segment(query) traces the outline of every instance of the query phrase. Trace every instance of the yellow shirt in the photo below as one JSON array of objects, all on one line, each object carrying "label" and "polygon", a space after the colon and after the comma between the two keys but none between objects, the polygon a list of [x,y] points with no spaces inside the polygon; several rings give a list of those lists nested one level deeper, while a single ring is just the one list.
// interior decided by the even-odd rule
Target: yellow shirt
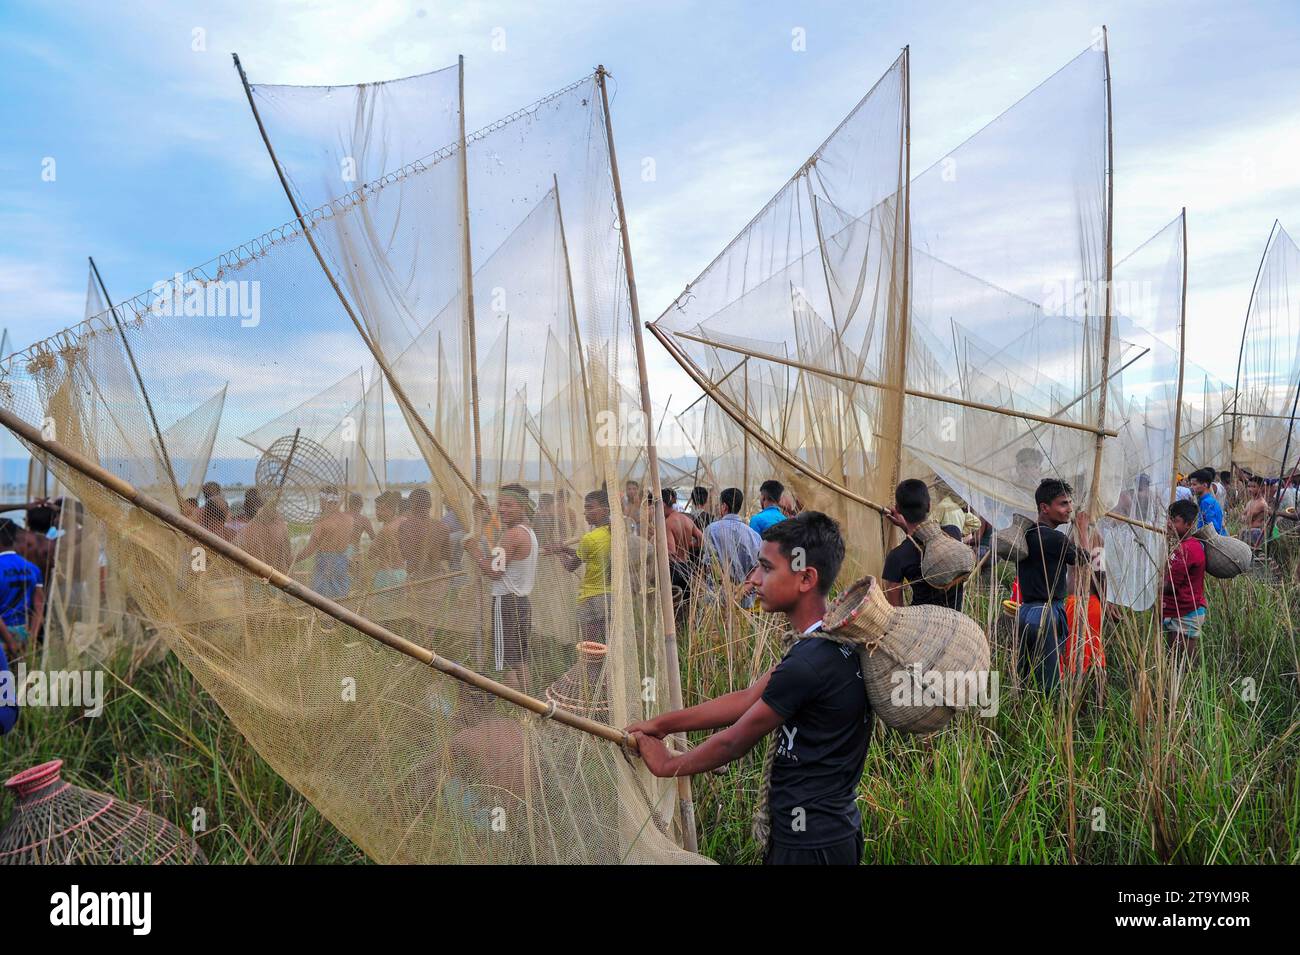
[{"label": "yellow shirt", "polygon": [[584,562],[584,571],[577,597],[578,602],[582,602],[590,598],[610,593],[610,577],[611,531],[609,525],[603,525],[588,532],[580,540],[575,551],[577,557]]}]

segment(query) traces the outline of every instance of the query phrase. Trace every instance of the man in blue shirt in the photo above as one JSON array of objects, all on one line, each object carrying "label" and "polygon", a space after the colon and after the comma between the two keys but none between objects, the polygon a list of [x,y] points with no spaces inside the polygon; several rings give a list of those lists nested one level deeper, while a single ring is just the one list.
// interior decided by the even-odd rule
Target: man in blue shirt
[{"label": "man in blue shirt", "polygon": [[0,637],[10,660],[15,659],[22,651],[28,640],[38,632],[42,621],[44,600],[40,570],[33,564],[17,554],[14,548],[19,528],[10,519],[0,519]]},{"label": "man in blue shirt", "polygon": [[784,491],[784,487],[779,481],[769,479],[760,485],[760,504],[761,510],[751,518],[749,524],[755,533],[761,536],[769,527],[786,519],[785,513],[779,508],[779,502]]},{"label": "man in blue shirt", "polygon": [[1215,477],[1214,470],[1206,466],[1193,472],[1189,477],[1189,483],[1192,491],[1198,501],[1199,511],[1197,527],[1212,525],[1221,536],[1226,534],[1224,524],[1222,507],[1214,495],[1212,487]]},{"label": "man in blue shirt", "polygon": [[[705,531],[706,543],[706,552],[719,568],[724,580],[733,584],[739,584],[746,580],[756,563],[761,545],[761,537],[739,517],[743,503],[743,492],[737,488],[727,488],[721,492],[719,500],[720,517],[708,525]],[[754,595],[748,592],[741,598],[741,606],[747,608],[753,604]]]}]

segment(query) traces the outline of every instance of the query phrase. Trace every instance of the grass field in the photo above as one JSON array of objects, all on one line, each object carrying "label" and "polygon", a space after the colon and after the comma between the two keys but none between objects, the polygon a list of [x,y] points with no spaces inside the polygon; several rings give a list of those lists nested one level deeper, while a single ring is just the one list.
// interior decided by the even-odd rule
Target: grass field
[{"label": "grass field", "polygon": [[[1300,860],[1300,672],[1295,633],[1296,591],[1242,577],[1228,584],[1206,583],[1210,609],[1200,654],[1190,666],[1172,665],[1149,614],[1130,615],[1108,627],[1105,687],[1090,676],[1049,697],[1012,688],[1009,649],[995,639],[994,664],[1005,680],[995,717],[966,713],[934,738],[900,737],[877,726],[859,793],[870,863],[1293,863]],[[49,758],[63,757],[74,780],[136,802],[190,830],[196,808],[207,818],[198,839],[210,861],[225,863],[363,863],[364,855],[266,765],[172,655],[137,674],[129,685],[109,676],[106,712],[95,720],[64,709],[28,709],[0,747],[0,771],[6,775]],[[776,643],[771,621],[740,616],[727,627],[706,619],[681,641],[687,702],[733,689],[771,665]],[[755,751],[721,775],[700,777],[695,784],[702,851],[723,864],[758,861],[748,829],[758,786],[761,751]],[[986,597],[972,593],[967,609],[983,620]]]}]

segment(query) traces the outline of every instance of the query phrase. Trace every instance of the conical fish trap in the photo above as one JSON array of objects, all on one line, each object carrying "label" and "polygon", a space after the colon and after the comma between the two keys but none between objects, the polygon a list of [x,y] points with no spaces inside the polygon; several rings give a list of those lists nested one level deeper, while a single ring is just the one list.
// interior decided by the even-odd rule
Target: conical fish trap
[{"label": "conical fish trap", "polygon": [[1192,536],[1203,542],[1206,556],[1206,572],[1219,579],[1231,579],[1250,570],[1252,562],[1252,550],[1249,544],[1236,538],[1220,535],[1211,525],[1203,525],[1194,532]]},{"label": "conical fish trap", "polygon": [[1012,523],[1010,527],[1004,531],[998,531],[996,537],[996,553],[999,559],[1017,562],[1024,559],[1027,551],[1026,534],[1033,527],[1035,522],[1023,515],[1013,515]]},{"label": "conical fish trap", "polygon": [[145,809],[122,802],[112,796],[84,789],[61,779],[62,759],[32,767],[10,778],[5,784],[18,800],[12,816],[0,835],[0,864],[183,864],[206,863],[206,859],[196,843],[178,827]]},{"label": "conical fish trap", "polygon": [[576,663],[558,680],[546,689],[545,698],[560,708],[594,720],[608,722],[610,703],[604,671],[604,666],[607,647],[603,644],[592,641],[584,641],[577,644],[578,658]]},{"label": "conical fish trap", "polygon": [[288,522],[312,523],[320,516],[319,499],[323,491],[331,488],[336,496],[344,481],[344,471],[340,462],[330,451],[315,441],[296,435],[287,435],[275,440],[258,461],[255,473],[256,484],[264,501],[273,505]]},{"label": "conical fish trap", "polygon": [[922,551],[921,568],[923,578],[932,587],[942,590],[946,590],[963,582],[974,569],[974,554],[970,548],[951,537],[934,522],[928,522],[919,526],[912,535]]},{"label": "conical fish trap", "polygon": [[972,619],[946,607],[928,606],[896,608],[890,605],[875,577],[863,577],[836,600],[825,617],[824,628],[836,639],[858,646],[866,692],[874,712],[891,728],[908,733],[932,733],[948,723],[957,710],[977,703],[978,681],[986,679],[990,668],[990,649],[982,631]]}]

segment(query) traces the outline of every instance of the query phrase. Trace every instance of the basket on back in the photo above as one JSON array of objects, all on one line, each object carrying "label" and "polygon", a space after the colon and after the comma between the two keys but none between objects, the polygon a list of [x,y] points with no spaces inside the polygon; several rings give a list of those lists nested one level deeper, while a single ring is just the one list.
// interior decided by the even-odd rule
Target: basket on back
[{"label": "basket on back", "polygon": [[921,569],[923,579],[932,587],[945,591],[963,582],[974,569],[974,554],[970,548],[951,537],[934,522],[927,522],[917,527],[912,536],[922,552]]},{"label": "basket on back", "polygon": [[1011,527],[1003,531],[997,531],[995,549],[997,557],[1004,560],[1017,562],[1025,558],[1027,551],[1026,534],[1033,527],[1035,522],[1024,515],[1017,514],[1013,516]]},{"label": "basket on back", "polygon": [[858,647],[866,691],[873,710],[892,729],[910,733],[931,733],[945,726],[959,709],[975,704],[990,667],[990,650],[983,631],[970,617],[945,607],[925,606],[895,608],[889,604],[877,579],[868,576],[855,583],[833,603],[822,624],[830,637]]},{"label": "basket on back", "polygon": [[178,827],[145,809],[121,802],[112,796],[84,789],[61,779],[62,759],[32,767],[12,777],[5,784],[18,800],[12,816],[0,835],[0,864],[183,864],[206,863],[206,859],[196,843]]},{"label": "basket on back", "polygon": [[1203,525],[1193,532],[1192,536],[1203,542],[1206,556],[1206,571],[1212,576],[1222,579],[1231,579],[1251,569],[1253,554],[1249,544],[1239,539],[1218,534],[1212,525]]}]

